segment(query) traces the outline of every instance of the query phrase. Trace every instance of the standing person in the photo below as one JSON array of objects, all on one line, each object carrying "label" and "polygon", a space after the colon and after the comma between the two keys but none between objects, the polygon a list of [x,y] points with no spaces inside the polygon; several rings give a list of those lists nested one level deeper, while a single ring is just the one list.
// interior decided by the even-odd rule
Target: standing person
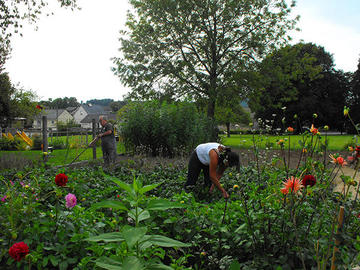
[{"label": "standing person", "polygon": [[99,121],[102,127],[101,132],[98,136],[98,138],[101,138],[101,144],[103,155],[105,165],[109,165],[110,163],[114,163],[116,160],[116,142],[114,133],[114,129],[113,125],[109,122],[108,122],[106,117],[104,116],[99,116]]},{"label": "standing person", "polygon": [[221,185],[219,181],[227,167],[237,166],[239,168],[240,163],[238,154],[232,152],[230,148],[224,146],[218,143],[205,143],[197,146],[191,155],[188,166],[188,170],[187,181],[184,186],[187,192],[190,188],[190,187],[195,185],[201,170],[203,169],[205,186],[211,186],[209,192],[211,193],[215,187],[221,191],[224,198],[228,198],[229,196],[225,189]]}]

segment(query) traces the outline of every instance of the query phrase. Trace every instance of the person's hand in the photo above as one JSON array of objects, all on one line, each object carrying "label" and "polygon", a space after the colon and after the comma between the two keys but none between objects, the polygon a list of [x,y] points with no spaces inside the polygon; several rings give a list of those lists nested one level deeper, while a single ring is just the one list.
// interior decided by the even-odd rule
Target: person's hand
[{"label": "person's hand", "polygon": [[228,199],[229,197],[228,193],[227,193],[224,189],[223,194],[224,199]]}]

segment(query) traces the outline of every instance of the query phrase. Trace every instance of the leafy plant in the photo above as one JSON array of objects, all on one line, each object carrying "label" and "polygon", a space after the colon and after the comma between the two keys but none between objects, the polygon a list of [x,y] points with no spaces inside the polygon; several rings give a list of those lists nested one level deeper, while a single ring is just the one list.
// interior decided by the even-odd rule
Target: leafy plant
[{"label": "leafy plant", "polygon": [[[113,200],[108,200],[100,202],[91,207],[95,209],[100,208],[110,208],[114,210],[127,211],[128,218],[132,225],[122,225],[118,232],[111,232],[87,238],[88,241],[102,242],[109,243],[115,242],[120,244],[122,241],[126,244],[122,256],[117,256],[101,257],[96,260],[96,265],[106,269],[141,269],[172,269],[161,262],[163,251],[159,253],[151,254],[151,249],[155,247],[187,247],[190,245],[161,235],[147,234],[150,231],[148,227],[140,224],[151,217],[150,211],[166,210],[172,208],[180,208],[184,206],[181,204],[162,199],[148,199],[144,194],[160,185],[156,184],[142,186],[141,181],[134,176],[133,184],[131,185],[114,178],[109,179],[116,183],[122,189],[126,192],[127,197],[123,197],[124,202]],[[109,245],[103,248],[109,248]]]}]

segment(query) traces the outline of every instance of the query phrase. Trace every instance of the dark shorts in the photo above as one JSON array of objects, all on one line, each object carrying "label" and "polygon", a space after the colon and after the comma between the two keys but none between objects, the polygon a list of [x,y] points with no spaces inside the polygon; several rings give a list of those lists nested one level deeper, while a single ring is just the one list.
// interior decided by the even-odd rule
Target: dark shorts
[{"label": "dark shorts", "polygon": [[191,154],[188,166],[188,170],[187,181],[184,185],[185,189],[190,186],[194,186],[196,183],[198,179],[199,175],[202,169],[204,176],[204,185],[206,186],[210,186],[211,182],[209,174],[209,166],[207,165],[202,164],[198,158],[196,151],[192,151],[194,152]]}]

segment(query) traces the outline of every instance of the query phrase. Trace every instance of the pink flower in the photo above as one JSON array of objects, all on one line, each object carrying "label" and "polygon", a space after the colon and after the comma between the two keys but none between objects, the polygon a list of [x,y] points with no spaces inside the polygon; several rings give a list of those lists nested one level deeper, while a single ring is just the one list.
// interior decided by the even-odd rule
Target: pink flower
[{"label": "pink flower", "polygon": [[75,195],[70,193],[69,194],[65,196],[66,202],[66,207],[71,209],[72,208],[77,204],[77,200]]},{"label": "pink flower", "polygon": [[7,200],[7,195],[6,195],[0,199],[2,200],[0,201],[5,202],[6,198]]}]

